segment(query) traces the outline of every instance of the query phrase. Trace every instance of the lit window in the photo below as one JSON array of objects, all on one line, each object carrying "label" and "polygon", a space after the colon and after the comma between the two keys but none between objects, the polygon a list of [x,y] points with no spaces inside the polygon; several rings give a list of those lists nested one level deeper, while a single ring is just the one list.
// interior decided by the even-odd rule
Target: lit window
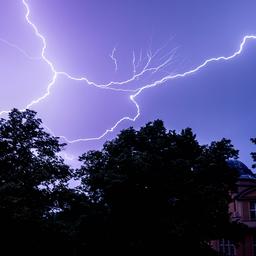
[{"label": "lit window", "polygon": [[250,204],[250,219],[252,220],[256,220],[256,201],[251,201]]},{"label": "lit window", "polygon": [[235,246],[234,245],[231,241],[224,239],[223,239],[219,241],[219,249],[220,255],[227,256],[235,256],[236,254]]}]

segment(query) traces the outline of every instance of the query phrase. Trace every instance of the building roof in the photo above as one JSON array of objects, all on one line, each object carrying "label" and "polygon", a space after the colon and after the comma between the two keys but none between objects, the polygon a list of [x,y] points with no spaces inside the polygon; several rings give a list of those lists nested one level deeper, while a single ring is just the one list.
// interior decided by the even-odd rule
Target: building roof
[{"label": "building roof", "polygon": [[245,164],[238,160],[229,160],[227,161],[229,166],[233,168],[237,169],[237,170],[239,173],[240,179],[256,179],[256,176]]}]

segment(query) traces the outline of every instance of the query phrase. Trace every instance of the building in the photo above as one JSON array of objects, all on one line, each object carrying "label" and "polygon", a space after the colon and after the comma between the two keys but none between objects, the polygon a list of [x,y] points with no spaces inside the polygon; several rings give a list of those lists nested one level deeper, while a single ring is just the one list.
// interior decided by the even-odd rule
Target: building
[{"label": "building", "polygon": [[246,165],[241,162],[237,160],[230,160],[229,162],[230,166],[234,167],[238,170],[240,175],[238,183],[238,188],[237,192],[233,196],[233,200],[230,206],[231,217],[235,220],[237,220],[247,225],[249,228],[245,236],[237,248],[228,240],[213,241],[213,248],[220,252],[220,255],[231,256],[256,256],[256,176]]}]

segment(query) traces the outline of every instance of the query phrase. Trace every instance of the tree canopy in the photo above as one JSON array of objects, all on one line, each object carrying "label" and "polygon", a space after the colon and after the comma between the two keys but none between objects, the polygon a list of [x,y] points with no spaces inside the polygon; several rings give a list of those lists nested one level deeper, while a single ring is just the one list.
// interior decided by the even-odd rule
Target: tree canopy
[{"label": "tree canopy", "polygon": [[[251,155],[254,162],[252,167],[255,168],[256,168],[256,152],[252,152]],[[251,138],[252,143],[255,144],[256,144],[256,138]]]},{"label": "tree canopy", "polygon": [[[228,205],[231,201],[231,192],[235,191],[238,173],[227,164],[228,159],[237,157],[238,153],[228,139],[213,142],[209,145],[200,145],[191,129],[187,128],[178,133],[174,131],[168,131],[160,120],[148,123],[138,131],[133,128],[125,129],[114,139],[105,143],[101,150],[88,151],[80,157],[81,167],[74,171],[66,164],[59,154],[66,145],[59,142],[59,138],[51,135],[43,129],[42,121],[36,116],[36,112],[30,110],[20,111],[14,108],[9,114],[7,119],[0,119],[0,226],[2,250],[7,249],[10,256],[24,253],[28,255],[96,255],[102,252],[122,255],[139,253],[172,254],[181,255],[188,253],[198,255],[215,255],[209,244],[211,240],[225,238],[237,241],[242,230],[241,224],[231,221]],[[68,185],[69,179],[80,179],[80,186],[72,190]]]},{"label": "tree canopy", "polygon": [[[36,117],[36,112],[30,110],[20,111],[14,108],[9,114],[8,119],[0,119],[0,218],[0,223],[2,235],[7,238],[10,236],[13,244],[17,243],[33,247],[33,239],[34,234],[39,228],[42,223],[59,204],[58,196],[67,186],[67,182],[71,177],[71,168],[65,164],[62,158],[58,154],[64,146],[64,144],[60,144],[57,138],[44,131],[41,120]],[[25,236],[26,232],[28,236]]]},{"label": "tree canopy", "polygon": [[229,231],[240,226],[230,222],[228,205],[231,201],[230,192],[235,190],[238,173],[227,165],[228,159],[237,157],[238,151],[234,149],[230,141],[226,139],[206,145],[200,145],[191,129],[183,129],[180,134],[173,131],[167,131],[161,120],[148,123],[138,131],[132,128],[124,130],[113,140],[106,143],[101,151],[90,151],[79,157],[83,164],[79,171],[82,182],[82,190],[87,192],[93,202],[101,203],[108,207],[110,227],[108,231],[108,236],[113,250],[136,252],[164,251],[176,248],[180,253],[188,247],[190,252],[195,251],[197,255],[209,253],[210,249],[208,245],[209,241],[231,235]]}]

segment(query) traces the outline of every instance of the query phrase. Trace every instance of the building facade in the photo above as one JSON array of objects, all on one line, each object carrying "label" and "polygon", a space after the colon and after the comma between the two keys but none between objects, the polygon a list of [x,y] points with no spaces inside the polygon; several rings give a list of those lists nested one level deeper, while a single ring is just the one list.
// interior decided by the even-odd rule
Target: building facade
[{"label": "building facade", "polygon": [[245,165],[241,161],[233,160],[229,162],[230,166],[234,167],[238,170],[240,175],[238,183],[238,188],[237,192],[233,196],[233,200],[230,206],[231,217],[236,220],[247,225],[248,226],[248,230],[244,238],[240,243],[238,247],[235,247],[233,243],[228,240],[213,241],[213,248],[219,251],[220,255],[229,256],[256,256],[256,175]]}]

